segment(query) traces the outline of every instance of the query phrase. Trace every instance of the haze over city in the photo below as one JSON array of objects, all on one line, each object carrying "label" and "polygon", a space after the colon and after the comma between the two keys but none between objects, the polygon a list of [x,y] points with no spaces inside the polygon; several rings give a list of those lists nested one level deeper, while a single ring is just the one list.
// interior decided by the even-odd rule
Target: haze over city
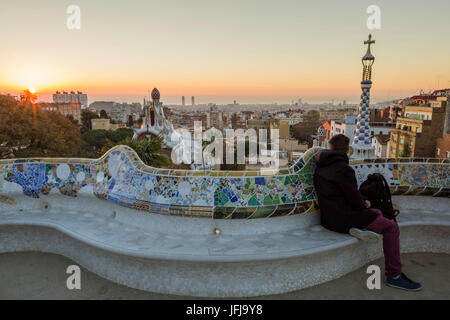
[{"label": "haze over city", "polygon": [[[19,0],[0,2],[0,19],[5,27],[1,31],[3,49],[0,53],[0,92],[20,93],[24,88],[35,88],[40,100],[49,101],[56,90],[80,90],[89,94],[90,100],[141,101],[151,88],[158,87],[163,94],[165,104],[181,104],[181,96],[195,96],[197,103],[232,103],[234,99],[241,103],[288,103],[299,98],[312,103],[347,100],[350,104],[359,102],[362,44],[368,33],[366,8],[374,1],[305,2],[297,1],[195,1],[129,1],[125,7],[122,1],[97,1],[77,0],[75,4],[81,8],[81,30],[69,30],[66,26],[67,14],[66,9],[73,1],[57,1],[45,0],[37,2]],[[381,29],[372,31],[377,42],[374,52],[376,56],[372,102],[384,101],[418,93],[421,89],[427,91],[440,87],[449,87],[450,61],[450,42],[446,41],[450,27],[450,2],[438,0],[431,7],[427,1],[376,1],[381,10]]]}]

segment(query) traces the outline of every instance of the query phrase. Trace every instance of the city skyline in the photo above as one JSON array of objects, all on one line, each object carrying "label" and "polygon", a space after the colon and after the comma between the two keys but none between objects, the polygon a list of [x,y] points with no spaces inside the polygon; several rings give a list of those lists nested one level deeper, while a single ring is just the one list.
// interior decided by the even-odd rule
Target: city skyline
[{"label": "city skyline", "polygon": [[381,9],[381,30],[369,30],[366,26],[368,1],[345,1],[314,4],[297,1],[284,1],[280,3],[261,1],[214,3],[195,1],[191,3],[131,1],[129,6],[123,7],[117,2],[97,1],[93,3],[81,0],[76,3],[81,9],[81,30],[69,30],[66,26],[66,8],[72,2],[43,0],[38,3],[27,1],[3,1],[0,5],[3,47],[7,49],[0,52],[0,92],[20,93],[25,88],[35,88],[40,99],[47,101],[56,90],[78,90],[89,94],[89,100],[140,101],[154,87],[160,88],[166,104],[181,104],[181,96],[195,96],[196,104],[217,103],[230,104],[235,100],[241,103],[275,103],[286,104],[301,98],[308,103],[339,102],[358,103],[360,94],[359,82],[361,65],[357,62],[364,53],[363,42],[371,32],[377,40],[376,57],[372,101],[378,102],[417,94],[421,89],[427,91],[450,86],[450,44],[445,41],[450,22],[446,17],[450,4],[446,1],[398,1],[394,3],[383,1],[376,3]]}]

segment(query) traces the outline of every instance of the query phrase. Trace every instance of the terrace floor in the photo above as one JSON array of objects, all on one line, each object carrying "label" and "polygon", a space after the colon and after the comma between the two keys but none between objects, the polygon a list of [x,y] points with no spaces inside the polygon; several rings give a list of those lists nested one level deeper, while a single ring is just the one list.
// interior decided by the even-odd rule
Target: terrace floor
[{"label": "terrace floor", "polygon": [[[8,253],[0,254],[0,299],[192,299],[188,297],[172,296],[141,291],[113,283],[81,268],[81,290],[67,290],[66,285],[67,276],[66,269],[69,265],[76,264],[71,260],[59,255],[34,252],[26,252],[24,253]],[[366,272],[367,265],[338,279],[320,285],[289,293],[260,297],[258,299],[450,299],[450,255],[425,253],[411,253],[402,255],[404,271],[409,277],[422,283],[424,289],[419,292],[408,292],[387,287],[382,279],[381,290],[368,290],[366,286],[366,279],[370,276]],[[371,263],[379,266],[384,273],[384,260],[380,259]]]}]

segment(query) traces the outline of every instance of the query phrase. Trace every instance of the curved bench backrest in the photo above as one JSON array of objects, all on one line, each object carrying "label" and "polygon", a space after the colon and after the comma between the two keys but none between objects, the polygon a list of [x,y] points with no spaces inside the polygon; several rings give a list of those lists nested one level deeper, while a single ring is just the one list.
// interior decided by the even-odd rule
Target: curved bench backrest
[{"label": "curved bench backrest", "polygon": [[[198,217],[223,218],[259,218],[302,213],[314,210],[316,197],[312,180],[312,171],[314,155],[320,148],[309,149],[293,166],[278,170],[274,175],[267,175],[267,171],[196,171],[159,169],[146,166],[131,148],[124,146],[118,146],[108,151],[105,155],[98,159],[20,159],[0,161],[0,201],[7,202],[16,195],[21,192],[27,196],[37,198],[43,195],[48,195],[55,187],[62,195],[69,196],[90,195],[113,202],[119,205],[157,213]],[[394,194],[415,194],[441,196],[449,196],[450,181],[448,175],[450,163],[444,160],[428,159],[401,161],[397,159],[375,159],[352,162],[359,184],[366,179],[368,173],[381,172],[390,184]]]}]

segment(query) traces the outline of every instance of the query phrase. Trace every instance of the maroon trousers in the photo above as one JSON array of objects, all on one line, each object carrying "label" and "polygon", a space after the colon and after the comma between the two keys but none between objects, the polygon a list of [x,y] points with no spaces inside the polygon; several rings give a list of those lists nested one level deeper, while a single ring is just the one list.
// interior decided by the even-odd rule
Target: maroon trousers
[{"label": "maroon trousers", "polygon": [[372,208],[370,209],[378,213],[378,217],[371,223],[366,227],[366,229],[383,235],[383,248],[385,260],[385,273],[387,278],[392,278],[400,275],[402,271],[402,267],[400,259],[400,255],[399,236],[400,234],[398,225],[395,221],[385,218],[382,214],[381,210]]}]

